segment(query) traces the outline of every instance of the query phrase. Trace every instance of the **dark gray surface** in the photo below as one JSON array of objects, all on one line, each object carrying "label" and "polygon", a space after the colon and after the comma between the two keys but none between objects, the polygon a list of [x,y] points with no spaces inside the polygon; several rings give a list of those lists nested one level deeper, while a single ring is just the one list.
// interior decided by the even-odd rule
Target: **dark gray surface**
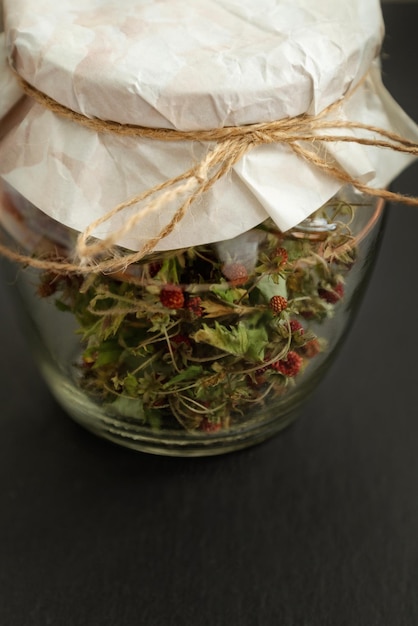
[{"label": "dark gray surface", "polygon": [[[71,422],[51,398],[35,367],[17,328],[10,304],[1,286],[0,343],[2,349],[0,371],[0,626],[122,626],[134,624],[149,626],[414,626],[418,624],[418,423],[417,257],[418,209],[391,206],[379,261],[356,323],[333,368],[294,426],[262,446],[224,457],[188,460],[158,458],[124,450],[93,437]],[[384,49],[384,81],[407,111],[418,120],[417,47],[418,4],[384,5],[387,33]],[[418,194],[418,163],[398,178],[394,186],[403,193]]]}]

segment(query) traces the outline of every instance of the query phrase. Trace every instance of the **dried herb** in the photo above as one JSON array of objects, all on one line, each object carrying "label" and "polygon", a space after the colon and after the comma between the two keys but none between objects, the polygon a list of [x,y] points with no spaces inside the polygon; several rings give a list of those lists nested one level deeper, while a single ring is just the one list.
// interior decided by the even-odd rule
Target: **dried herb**
[{"label": "dried herb", "polygon": [[119,414],[155,429],[182,428],[210,433],[244,422],[265,405],[294,387],[310,361],[326,348],[326,342],[308,329],[310,324],[330,317],[344,294],[345,276],[355,262],[356,252],[349,227],[354,207],[341,201],[327,204],[315,217],[326,224],[319,234],[299,229],[283,234],[268,222],[234,240],[152,255],[119,275],[70,276],[43,274],[38,285],[38,296],[55,299],[57,308],[75,315],[83,351],[75,368],[77,385],[110,413]]}]

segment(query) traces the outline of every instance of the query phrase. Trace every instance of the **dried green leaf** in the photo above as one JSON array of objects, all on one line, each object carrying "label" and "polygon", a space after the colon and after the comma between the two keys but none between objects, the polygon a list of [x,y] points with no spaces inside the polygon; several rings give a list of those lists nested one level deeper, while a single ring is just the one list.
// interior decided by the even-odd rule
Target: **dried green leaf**
[{"label": "dried green leaf", "polygon": [[145,417],[146,418],[142,401],[138,398],[132,398],[124,395],[120,395],[115,401],[107,405],[107,411],[108,413],[136,419],[140,421],[145,421]]},{"label": "dried green leaf", "polygon": [[220,299],[228,303],[232,303],[239,302],[242,298],[247,293],[245,289],[233,288],[224,289],[219,286],[215,285],[211,287],[210,291],[216,295]]},{"label": "dried green leaf", "polygon": [[274,276],[269,274],[264,276],[259,280],[257,284],[257,288],[263,295],[268,303],[273,296],[280,296],[288,298],[288,294],[286,284],[286,280],[282,277],[278,275]]},{"label": "dried green leaf", "polygon": [[163,386],[164,389],[168,389],[181,383],[193,380],[201,376],[204,368],[200,365],[192,365],[182,371],[177,375],[173,377],[166,383]]},{"label": "dried green leaf", "polygon": [[215,322],[215,327],[210,327],[205,324],[191,337],[198,343],[206,343],[224,352],[258,361],[262,361],[264,357],[264,351],[267,345],[268,337],[265,327],[252,328],[248,327],[244,322],[240,322],[234,327],[227,327]]},{"label": "dried green leaf", "polygon": [[126,393],[130,396],[135,396],[137,392],[138,388],[138,383],[137,379],[132,373],[128,373],[128,375],[124,378],[123,383],[122,383]]},{"label": "dried green leaf", "polygon": [[94,362],[93,369],[97,369],[104,366],[109,364],[113,364],[117,363],[120,357],[122,351],[120,346],[118,345],[116,341],[106,341],[99,344],[95,347],[91,346],[90,350],[95,352],[97,355]]}]

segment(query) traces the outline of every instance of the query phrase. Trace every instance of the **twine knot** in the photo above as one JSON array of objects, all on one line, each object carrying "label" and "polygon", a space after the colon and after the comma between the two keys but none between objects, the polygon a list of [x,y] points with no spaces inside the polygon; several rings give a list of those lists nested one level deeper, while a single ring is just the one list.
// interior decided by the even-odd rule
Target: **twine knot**
[{"label": "twine knot", "polygon": [[[341,105],[341,101],[334,103],[317,115],[313,116],[304,115],[271,122],[201,131],[180,131],[168,129],[155,129],[88,118],[65,107],[35,88],[18,75],[18,79],[26,94],[54,113],[98,132],[108,132],[125,136],[146,137],[161,141],[176,141],[180,140],[206,142],[209,148],[202,160],[187,171],[121,203],[90,224],[78,237],[75,253],[76,261],[72,263],[64,261],[44,261],[17,254],[0,245],[0,251],[10,258],[44,269],[52,269],[52,265],[60,267],[60,273],[110,273],[126,269],[129,265],[138,261],[151,252],[159,242],[169,235],[183,219],[191,204],[195,202],[221,178],[227,175],[238,161],[247,153],[258,146],[273,143],[285,145],[304,161],[314,165],[343,184],[350,184],[362,193],[392,201],[418,207],[418,199],[380,189],[376,189],[363,184],[350,175],[332,160],[327,159],[319,147],[327,143],[348,142],[388,149],[398,152],[418,156],[418,144],[379,127],[345,120],[331,119],[329,114]],[[122,255],[116,244],[150,213],[159,212],[166,206],[173,203],[177,207],[171,220],[137,252],[127,252]],[[93,234],[98,227],[126,209],[135,205],[139,208],[124,220],[121,226],[103,239],[96,239]],[[364,131],[365,135],[342,134],[341,131]],[[353,91],[345,95],[345,100],[352,95]]]}]

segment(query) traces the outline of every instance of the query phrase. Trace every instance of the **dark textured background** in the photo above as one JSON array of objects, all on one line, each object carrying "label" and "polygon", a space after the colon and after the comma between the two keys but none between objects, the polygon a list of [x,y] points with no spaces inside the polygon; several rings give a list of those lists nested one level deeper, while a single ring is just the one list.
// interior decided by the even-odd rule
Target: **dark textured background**
[{"label": "dark textured background", "polygon": [[[261,446],[224,457],[188,460],[159,458],[127,451],[93,437],[71,422],[53,400],[39,376],[17,327],[7,296],[1,286],[0,339],[0,626],[125,626],[133,624],[144,626],[414,626],[418,625],[418,554],[417,275],[418,210],[395,205],[389,209],[387,228],[376,269],[356,323],[333,368],[294,426]],[[418,120],[417,55],[418,4],[384,5],[387,34],[384,47],[384,81],[410,115]],[[403,193],[418,194],[418,163],[398,178],[394,186]]]}]

